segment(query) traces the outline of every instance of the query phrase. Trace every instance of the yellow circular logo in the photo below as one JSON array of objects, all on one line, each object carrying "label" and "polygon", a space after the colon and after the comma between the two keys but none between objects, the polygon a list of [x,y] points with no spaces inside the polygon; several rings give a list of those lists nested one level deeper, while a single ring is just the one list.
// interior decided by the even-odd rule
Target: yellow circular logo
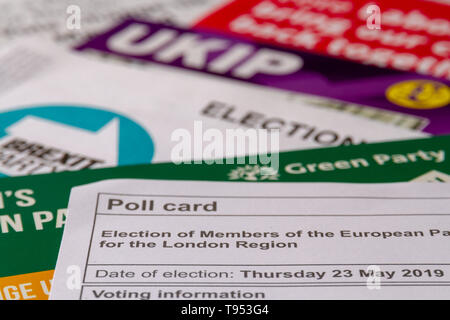
[{"label": "yellow circular logo", "polygon": [[416,109],[433,109],[447,106],[450,102],[450,88],[446,85],[437,81],[425,80],[410,80],[406,81],[403,81],[390,86],[386,91],[386,96],[389,101],[397,105],[404,107]]}]

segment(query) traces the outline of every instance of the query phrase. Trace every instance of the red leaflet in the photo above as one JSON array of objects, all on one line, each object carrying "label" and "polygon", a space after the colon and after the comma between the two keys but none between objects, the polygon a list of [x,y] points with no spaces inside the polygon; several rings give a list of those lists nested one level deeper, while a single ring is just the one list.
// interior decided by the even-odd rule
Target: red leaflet
[{"label": "red leaflet", "polygon": [[370,2],[363,0],[348,1],[344,0],[235,0],[197,23],[196,27],[223,31],[264,42],[338,57],[367,64],[421,73],[443,78],[450,78],[450,23],[447,18],[450,17],[450,6],[432,1],[412,0],[391,1],[381,0]]}]

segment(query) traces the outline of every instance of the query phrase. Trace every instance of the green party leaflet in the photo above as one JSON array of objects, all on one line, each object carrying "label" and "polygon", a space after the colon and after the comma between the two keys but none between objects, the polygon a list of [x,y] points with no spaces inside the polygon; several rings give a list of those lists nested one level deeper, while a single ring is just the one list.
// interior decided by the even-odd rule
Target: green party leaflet
[{"label": "green party leaflet", "polygon": [[447,157],[450,152],[450,136],[438,136],[430,138],[353,146],[305,150],[279,153],[279,173],[261,174],[265,166],[256,164],[249,164],[250,159],[245,159],[245,164],[239,164],[236,158],[233,164],[187,164],[177,165],[170,163],[90,170],[0,179],[0,251],[2,256],[0,266],[0,291],[1,299],[47,299],[66,217],[66,210],[71,187],[107,179],[126,178],[186,180],[234,181],[289,182],[341,182],[372,183],[418,181],[450,181],[450,162]]}]

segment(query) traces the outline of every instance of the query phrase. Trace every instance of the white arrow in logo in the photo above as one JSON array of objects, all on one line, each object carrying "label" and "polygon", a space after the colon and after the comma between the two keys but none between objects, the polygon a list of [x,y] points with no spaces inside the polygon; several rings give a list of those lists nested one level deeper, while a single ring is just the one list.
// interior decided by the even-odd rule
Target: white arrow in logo
[{"label": "white arrow in logo", "polygon": [[0,140],[0,170],[9,175],[18,175],[90,168],[116,166],[118,161],[118,147],[119,119],[115,118],[95,132],[67,125],[57,122],[33,116],[26,116],[6,129],[8,135]]}]

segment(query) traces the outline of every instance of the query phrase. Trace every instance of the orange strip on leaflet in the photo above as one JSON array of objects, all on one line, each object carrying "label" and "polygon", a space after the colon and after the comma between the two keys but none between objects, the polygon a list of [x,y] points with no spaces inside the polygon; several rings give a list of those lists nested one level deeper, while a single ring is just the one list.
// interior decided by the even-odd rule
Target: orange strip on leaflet
[{"label": "orange strip on leaflet", "polygon": [[0,278],[0,300],[47,300],[49,296],[51,281],[53,278],[54,270],[48,270],[50,271],[45,271],[25,274],[14,276]]}]

